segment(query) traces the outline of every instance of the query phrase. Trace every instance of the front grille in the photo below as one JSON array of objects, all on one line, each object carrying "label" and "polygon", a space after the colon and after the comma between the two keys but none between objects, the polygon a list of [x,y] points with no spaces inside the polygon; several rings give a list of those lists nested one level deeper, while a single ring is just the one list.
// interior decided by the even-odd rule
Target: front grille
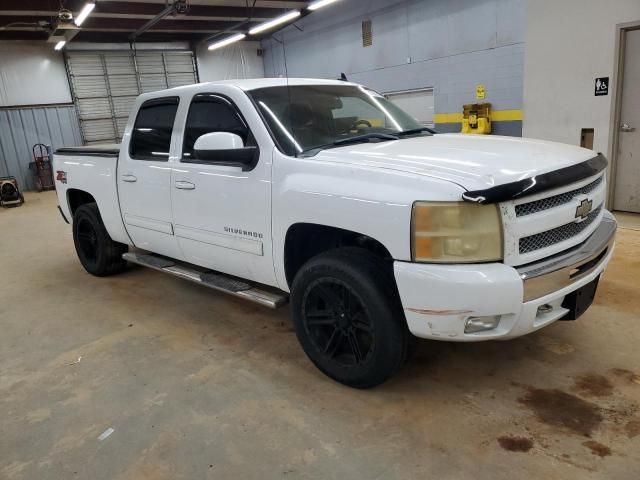
[{"label": "front grille", "polygon": [[602,204],[588,214],[585,220],[579,223],[572,222],[550,230],[519,239],[519,250],[520,254],[525,254],[537,250],[542,249],[569,239],[583,232],[598,216],[602,209]]},{"label": "front grille", "polygon": [[546,198],[531,202],[518,205],[515,208],[517,217],[524,216],[549,209],[571,202],[576,195],[583,194],[587,194],[596,189],[603,181],[603,176],[584,186],[574,190]]}]

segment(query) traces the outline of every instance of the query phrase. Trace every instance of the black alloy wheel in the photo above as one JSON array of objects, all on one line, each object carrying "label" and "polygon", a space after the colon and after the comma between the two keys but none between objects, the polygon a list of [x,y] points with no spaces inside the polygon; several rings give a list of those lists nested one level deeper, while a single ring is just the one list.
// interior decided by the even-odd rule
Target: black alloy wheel
[{"label": "black alloy wheel", "polygon": [[77,255],[85,270],[95,276],[105,276],[117,273],[125,269],[127,262],[121,257],[128,249],[127,245],[113,241],[109,235],[102,221],[97,205],[93,203],[88,203],[77,208],[73,215],[73,237]]},{"label": "black alloy wheel", "polygon": [[91,222],[86,218],[81,218],[77,223],[77,233],[78,245],[85,259],[92,263],[95,263],[98,257],[98,243],[97,234]]},{"label": "black alloy wheel", "polygon": [[394,374],[403,364],[407,357],[411,337],[407,327],[392,270],[392,262],[357,247],[343,247],[317,255],[305,263],[296,274],[291,291],[291,309],[297,336],[303,349],[311,361],[325,374],[336,381],[355,388],[368,388],[381,384]]},{"label": "black alloy wheel", "polygon": [[357,365],[368,361],[373,351],[375,336],[375,331],[361,300],[357,294],[350,286],[339,280],[328,277],[316,280],[308,287],[305,297],[303,315],[306,329],[309,336],[316,349],[341,366]]}]

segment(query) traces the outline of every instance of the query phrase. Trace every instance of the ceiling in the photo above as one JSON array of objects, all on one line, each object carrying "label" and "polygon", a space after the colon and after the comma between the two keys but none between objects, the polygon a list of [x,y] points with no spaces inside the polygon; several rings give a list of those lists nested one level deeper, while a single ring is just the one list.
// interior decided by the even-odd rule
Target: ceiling
[{"label": "ceiling", "polygon": [[[173,13],[165,17],[136,38],[136,42],[188,41],[194,43],[214,37],[224,38],[225,32],[245,32],[252,26],[283,14],[292,9],[302,9],[308,5],[309,1],[286,0],[186,0],[188,10],[183,14]],[[73,35],[72,42],[128,42],[131,34],[151,20],[173,2],[173,0],[97,0],[94,10]],[[88,0],[0,0],[0,40],[45,40],[49,39],[51,28],[45,24],[56,26],[58,13],[61,8],[69,9],[76,18]]]}]

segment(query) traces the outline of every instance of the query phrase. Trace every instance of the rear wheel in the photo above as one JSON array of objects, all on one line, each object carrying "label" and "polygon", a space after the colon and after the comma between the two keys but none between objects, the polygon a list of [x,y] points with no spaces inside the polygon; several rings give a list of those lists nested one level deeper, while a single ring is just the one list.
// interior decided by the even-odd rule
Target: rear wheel
[{"label": "rear wheel", "polygon": [[96,203],[89,203],[79,207],[73,215],[73,235],[76,251],[79,259],[86,271],[96,276],[106,276],[121,272],[126,268],[126,261],[122,259],[122,254],[128,251],[127,245],[113,241],[106,230],[100,216]]},{"label": "rear wheel", "polygon": [[399,369],[406,359],[410,335],[406,326],[391,268],[385,261],[360,248],[342,248],[316,256],[303,266],[294,281],[291,298],[292,310],[297,336],[305,352],[314,364],[328,376],[343,384],[358,388],[373,387],[385,381]]}]

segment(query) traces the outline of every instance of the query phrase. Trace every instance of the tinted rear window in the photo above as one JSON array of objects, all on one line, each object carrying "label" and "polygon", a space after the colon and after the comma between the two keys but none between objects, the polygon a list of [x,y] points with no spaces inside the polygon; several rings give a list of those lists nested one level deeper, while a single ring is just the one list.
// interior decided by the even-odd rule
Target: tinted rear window
[{"label": "tinted rear window", "polygon": [[130,156],[135,159],[168,161],[172,132],[178,105],[178,98],[173,97],[153,100],[144,103],[139,110],[134,127],[130,147]]}]

